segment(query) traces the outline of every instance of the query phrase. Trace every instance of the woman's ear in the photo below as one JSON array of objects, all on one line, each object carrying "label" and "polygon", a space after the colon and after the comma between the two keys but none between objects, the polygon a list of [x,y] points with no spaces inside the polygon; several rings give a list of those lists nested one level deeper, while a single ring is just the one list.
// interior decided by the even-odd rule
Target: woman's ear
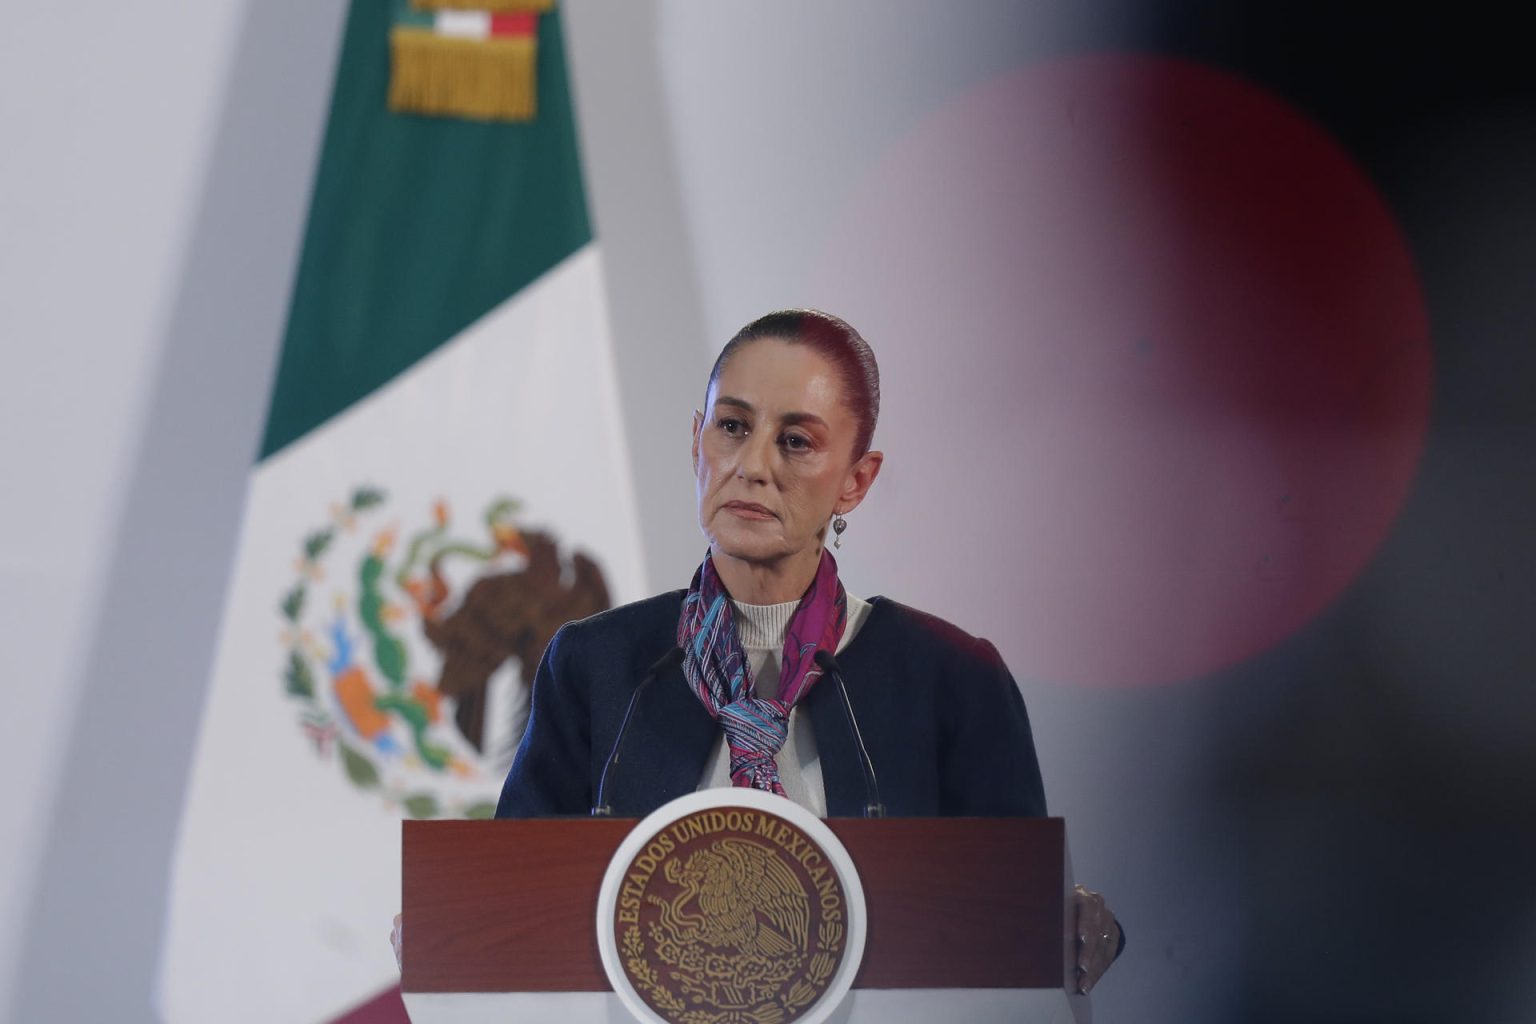
[{"label": "woman's ear", "polygon": [[853,463],[849,470],[844,491],[840,494],[838,504],[835,510],[838,514],[846,514],[856,508],[864,499],[879,473],[883,464],[883,452],[870,450]]},{"label": "woman's ear", "polygon": [[699,448],[703,423],[703,414],[696,409],[693,413],[692,422],[691,456],[693,471],[697,476],[699,457]]}]

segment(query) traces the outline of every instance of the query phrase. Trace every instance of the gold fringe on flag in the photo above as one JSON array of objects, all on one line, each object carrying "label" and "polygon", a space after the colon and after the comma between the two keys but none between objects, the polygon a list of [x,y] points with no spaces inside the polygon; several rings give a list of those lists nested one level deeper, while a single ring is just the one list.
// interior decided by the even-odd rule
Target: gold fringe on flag
[{"label": "gold fringe on flag", "polygon": [[391,111],[484,120],[517,121],[532,120],[536,112],[535,76],[536,38],[532,37],[493,37],[486,39],[438,36],[433,31],[400,26],[391,31],[392,71],[388,104]]},{"label": "gold fringe on flag", "polygon": [[504,12],[544,12],[554,9],[555,0],[412,0],[412,6],[419,10],[485,10],[499,13]]}]

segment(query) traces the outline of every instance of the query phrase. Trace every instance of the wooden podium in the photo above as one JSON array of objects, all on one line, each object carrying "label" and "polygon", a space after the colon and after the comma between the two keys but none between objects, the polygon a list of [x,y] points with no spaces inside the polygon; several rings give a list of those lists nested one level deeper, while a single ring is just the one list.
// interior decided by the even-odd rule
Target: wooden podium
[{"label": "wooden podium", "polygon": [[[831,1020],[835,1022],[1039,1022],[1085,1024],[1091,1020],[1088,999],[1075,994],[1073,935],[1069,920],[1071,879],[1062,819],[896,819],[827,819],[857,867],[867,904],[868,939],[853,989]],[[582,818],[553,820],[404,822],[402,907],[407,924],[401,990],[413,1024],[469,1024],[551,1020],[567,1024],[626,1022],[634,1020],[612,992],[599,956],[595,917],[599,888],[610,859],[635,820]]]}]

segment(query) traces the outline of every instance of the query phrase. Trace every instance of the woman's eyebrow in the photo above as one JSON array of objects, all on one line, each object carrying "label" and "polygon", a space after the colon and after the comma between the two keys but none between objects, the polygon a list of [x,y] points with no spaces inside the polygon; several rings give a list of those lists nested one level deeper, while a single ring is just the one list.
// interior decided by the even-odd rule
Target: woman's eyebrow
[{"label": "woman's eyebrow", "polygon": [[784,415],[780,421],[787,425],[793,425],[810,424],[826,428],[829,426],[824,419],[812,413],[806,412],[792,412]]},{"label": "woman's eyebrow", "polygon": [[[792,412],[784,414],[779,421],[786,425],[798,425],[807,424],[819,426],[824,429],[828,428],[826,421],[821,417],[809,412]],[[716,398],[715,406],[727,406],[741,410],[754,415],[757,411],[751,403],[743,399],[730,396],[723,395]]]}]

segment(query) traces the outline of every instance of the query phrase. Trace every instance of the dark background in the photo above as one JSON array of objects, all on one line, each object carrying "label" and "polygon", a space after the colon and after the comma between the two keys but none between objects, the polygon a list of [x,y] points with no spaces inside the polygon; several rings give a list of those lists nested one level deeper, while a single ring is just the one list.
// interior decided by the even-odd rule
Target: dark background
[{"label": "dark background", "polygon": [[1435,382],[1430,428],[1417,480],[1398,521],[1372,564],[1332,608],[1278,649],[1224,675],[1231,703],[1214,732],[1211,801],[1225,819],[1252,903],[1232,1019],[1254,1022],[1536,1021],[1536,606],[1531,578],[1536,567],[1536,403],[1536,86],[1529,40],[1510,5],[1382,6],[1210,3],[1163,11],[1125,43],[1230,69],[1277,92],[1327,128],[1369,173],[1409,238],[1430,315]]}]

